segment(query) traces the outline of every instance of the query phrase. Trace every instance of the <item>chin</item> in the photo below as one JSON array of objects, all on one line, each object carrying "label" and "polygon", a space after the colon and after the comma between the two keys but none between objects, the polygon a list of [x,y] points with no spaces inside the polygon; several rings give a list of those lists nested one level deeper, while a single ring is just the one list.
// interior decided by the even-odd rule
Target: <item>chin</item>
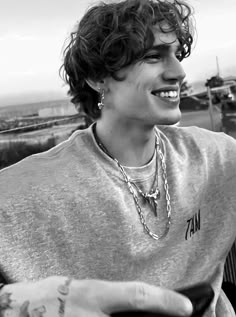
[{"label": "chin", "polygon": [[171,121],[172,120],[168,121],[165,123],[163,124],[166,125],[178,125],[180,121],[181,120],[175,120]]},{"label": "chin", "polygon": [[181,117],[181,113],[180,115],[171,116],[160,118],[158,118],[157,122],[156,120],[156,125],[177,125],[180,121]]},{"label": "chin", "polygon": [[173,109],[165,109],[167,108],[162,109],[155,113],[155,118],[153,115],[153,119],[155,120],[155,125],[173,125],[178,123],[181,119],[181,113],[179,107],[177,107]]}]

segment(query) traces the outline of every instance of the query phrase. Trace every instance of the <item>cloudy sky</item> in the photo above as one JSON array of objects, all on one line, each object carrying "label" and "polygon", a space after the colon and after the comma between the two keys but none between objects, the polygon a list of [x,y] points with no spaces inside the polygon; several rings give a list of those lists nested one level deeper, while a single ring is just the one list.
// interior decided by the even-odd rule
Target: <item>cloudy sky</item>
[{"label": "cloudy sky", "polygon": [[[40,98],[54,99],[58,97],[66,96],[66,89],[58,75],[58,70],[61,63],[61,53],[64,41],[75,24],[83,14],[88,5],[97,1],[84,0],[0,0],[0,67],[1,71],[0,82],[0,106],[22,100],[31,102]],[[195,10],[195,15],[198,37],[196,45],[191,56],[183,62],[187,75],[187,79],[190,83],[195,81],[204,80],[216,74],[216,56],[218,56],[222,76],[236,75],[236,38],[235,34],[236,6],[236,0],[189,0]]]}]

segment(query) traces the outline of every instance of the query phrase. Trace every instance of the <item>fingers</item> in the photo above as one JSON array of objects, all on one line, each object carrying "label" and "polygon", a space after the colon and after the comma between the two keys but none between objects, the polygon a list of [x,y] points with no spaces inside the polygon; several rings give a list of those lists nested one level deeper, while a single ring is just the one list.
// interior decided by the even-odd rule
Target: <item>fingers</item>
[{"label": "fingers", "polygon": [[104,313],[109,315],[110,313],[115,312],[138,310],[173,314],[177,316],[189,316],[192,312],[192,304],[188,298],[176,292],[147,284],[139,282],[102,282],[100,293],[99,300],[100,304],[100,308]]}]

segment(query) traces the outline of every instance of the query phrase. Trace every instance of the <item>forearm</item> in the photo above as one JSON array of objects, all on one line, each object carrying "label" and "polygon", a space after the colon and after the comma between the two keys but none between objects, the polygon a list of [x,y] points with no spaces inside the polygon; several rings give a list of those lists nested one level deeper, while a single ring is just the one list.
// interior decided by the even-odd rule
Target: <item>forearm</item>
[{"label": "forearm", "polygon": [[0,317],[6,317],[4,316],[15,317],[35,317],[50,316],[52,317],[57,316],[61,317],[64,316],[65,305],[67,296],[69,292],[69,287],[70,279],[63,277],[52,277],[33,283],[18,283],[5,285],[0,291]]},{"label": "forearm", "polygon": [[190,315],[192,311],[192,305],[188,298],[176,292],[151,285],[135,281],[131,282],[115,282],[96,280],[78,280],[55,276],[37,282],[9,284],[4,286],[0,291],[0,317],[93,317],[110,316],[112,312],[127,311],[152,311],[184,316]]}]

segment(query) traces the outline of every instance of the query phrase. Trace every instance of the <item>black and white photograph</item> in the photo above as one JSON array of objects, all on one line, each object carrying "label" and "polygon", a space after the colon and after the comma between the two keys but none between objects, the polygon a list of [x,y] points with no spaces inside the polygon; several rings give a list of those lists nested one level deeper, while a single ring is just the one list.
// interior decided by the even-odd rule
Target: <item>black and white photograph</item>
[{"label": "black and white photograph", "polygon": [[0,267],[0,317],[236,317],[236,35],[236,0],[7,0],[0,0]]}]

